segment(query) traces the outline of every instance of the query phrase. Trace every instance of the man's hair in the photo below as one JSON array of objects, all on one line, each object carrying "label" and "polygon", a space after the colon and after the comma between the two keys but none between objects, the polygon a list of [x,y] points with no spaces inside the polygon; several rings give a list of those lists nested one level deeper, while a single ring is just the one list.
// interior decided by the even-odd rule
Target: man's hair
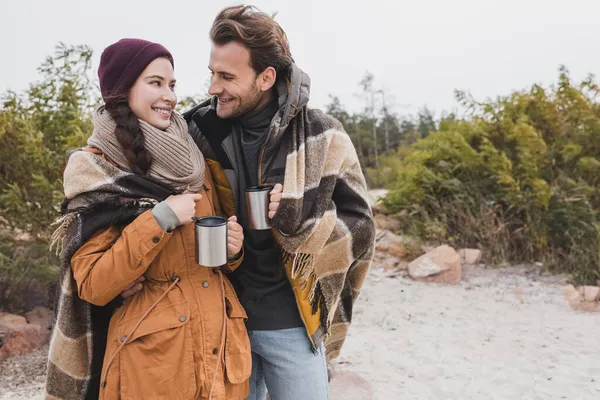
[{"label": "man's hair", "polygon": [[270,66],[275,69],[279,78],[290,66],[294,61],[291,55],[290,49],[286,34],[279,24],[275,22],[274,17],[260,11],[254,6],[237,5],[223,9],[214,20],[210,33],[210,38],[214,45],[224,45],[235,40],[249,49],[251,66],[258,75]]}]

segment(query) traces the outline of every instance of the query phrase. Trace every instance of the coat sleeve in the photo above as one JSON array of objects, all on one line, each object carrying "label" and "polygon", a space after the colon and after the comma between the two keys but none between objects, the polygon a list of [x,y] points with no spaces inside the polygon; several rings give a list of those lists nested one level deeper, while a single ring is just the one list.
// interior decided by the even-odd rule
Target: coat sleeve
[{"label": "coat sleeve", "polygon": [[236,258],[228,260],[227,264],[221,267],[221,271],[224,273],[231,273],[235,271],[241,264],[243,260],[244,256],[244,248],[242,245],[242,247],[239,254]]},{"label": "coat sleeve", "polygon": [[143,275],[154,259],[167,242],[172,234],[162,231],[149,209],[141,215],[121,231],[116,227],[112,227],[95,235],[78,249],[71,259],[71,266],[78,289],[79,297],[93,304],[101,306],[105,305],[122,293],[134,280]]}]

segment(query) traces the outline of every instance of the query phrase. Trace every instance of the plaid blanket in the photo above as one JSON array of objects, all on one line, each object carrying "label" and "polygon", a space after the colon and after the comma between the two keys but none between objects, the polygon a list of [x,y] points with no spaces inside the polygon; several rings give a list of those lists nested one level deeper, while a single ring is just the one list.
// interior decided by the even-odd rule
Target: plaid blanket
[{"label": "plaid blanket", "polygon": [[118,299],[103,307],[95,306],[79,298],[70,263],[71,257],[93,234],[114,225],[127,225],[142,213],[173,194],[174,190],[169,186],[155,179],[124,172],[95,154],[84,151],[75,151],[70,155],[65,172],[65,200],[62,206],[63,217],[57,221],[60,225],[53,235],[52,246],[56,246],[61,258],[60,284],[47,366],[46,399],[82,400],[81,399],[98,399],[101,368],[105,350],[108,325],[113,310],[118,304]]},{"label": "plaid blanket", "polygon": [[367,194],[367,187],[355,149],[348,135],[338,121],[317,110],[302,107],[293,115],[288,128],[289,147],[286,162],[283,195],[279,208],[272,221],[286,263],[292,261],[292,278],[299,277],[304,289],[311,281],[310,296],[314,312],[319,308],[321,312],[321,325],[327,333],[326,346],[328,360],[337,357],[345,339],[352,317],[352,309],[366,276],[374,254],[375,240],[375,225]]}]

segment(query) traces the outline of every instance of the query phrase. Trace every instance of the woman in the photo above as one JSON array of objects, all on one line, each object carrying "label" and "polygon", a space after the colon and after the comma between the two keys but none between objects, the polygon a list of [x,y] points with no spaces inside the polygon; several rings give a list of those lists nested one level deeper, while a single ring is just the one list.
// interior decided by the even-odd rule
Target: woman
[{"label": "woman", "polygon": [[[242,399],[247,397],[251,363],[250,348],[244,322],[246,316],[229,281],[220,273],[233,271],[241,263],[243,232],[234,215],[228,220],[228,264],[220,269],[204,268],[195,263],[195,236],[192,218],[220,214],[220,207],[214,193],[211,174],[202,155],[189,135],[183,118],[173,111],[177,101],[174,91],[173,58],[162,45],[137,39],[123,39],[103,50],[98,73],[104,105],[94,111],[94,130],[87,147],[70,155],[64,174],[65,197],[63,223],[54,238],[65,242],[63,277],[56,324],[50,349],[47,390],[48,398],[95,398],[106,399]],[[119,294],[142,282],[144,287],[116,309],[111,305],[120,299]]]}]

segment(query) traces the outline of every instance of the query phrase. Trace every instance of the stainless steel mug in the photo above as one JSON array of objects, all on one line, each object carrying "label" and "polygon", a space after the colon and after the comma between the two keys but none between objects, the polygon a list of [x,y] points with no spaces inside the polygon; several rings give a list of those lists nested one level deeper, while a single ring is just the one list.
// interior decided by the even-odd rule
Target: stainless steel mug
[{"label": "stainless steel mug", "polygon": [[271,228],[271,223],[268,216],[270,199],[270,193],[274,187],[273,185],[258,185],[260,186],[255,186],[245,189],[246,206],[249,224],[249,228],[255,230],[265,230]]},{"label": "stainless steel mug", "polygon": [[208,216],[199,218],[195,217],[195,237],[196,263],[205,267],[218,267],[227,264],[227,219],[219,216]]}]

